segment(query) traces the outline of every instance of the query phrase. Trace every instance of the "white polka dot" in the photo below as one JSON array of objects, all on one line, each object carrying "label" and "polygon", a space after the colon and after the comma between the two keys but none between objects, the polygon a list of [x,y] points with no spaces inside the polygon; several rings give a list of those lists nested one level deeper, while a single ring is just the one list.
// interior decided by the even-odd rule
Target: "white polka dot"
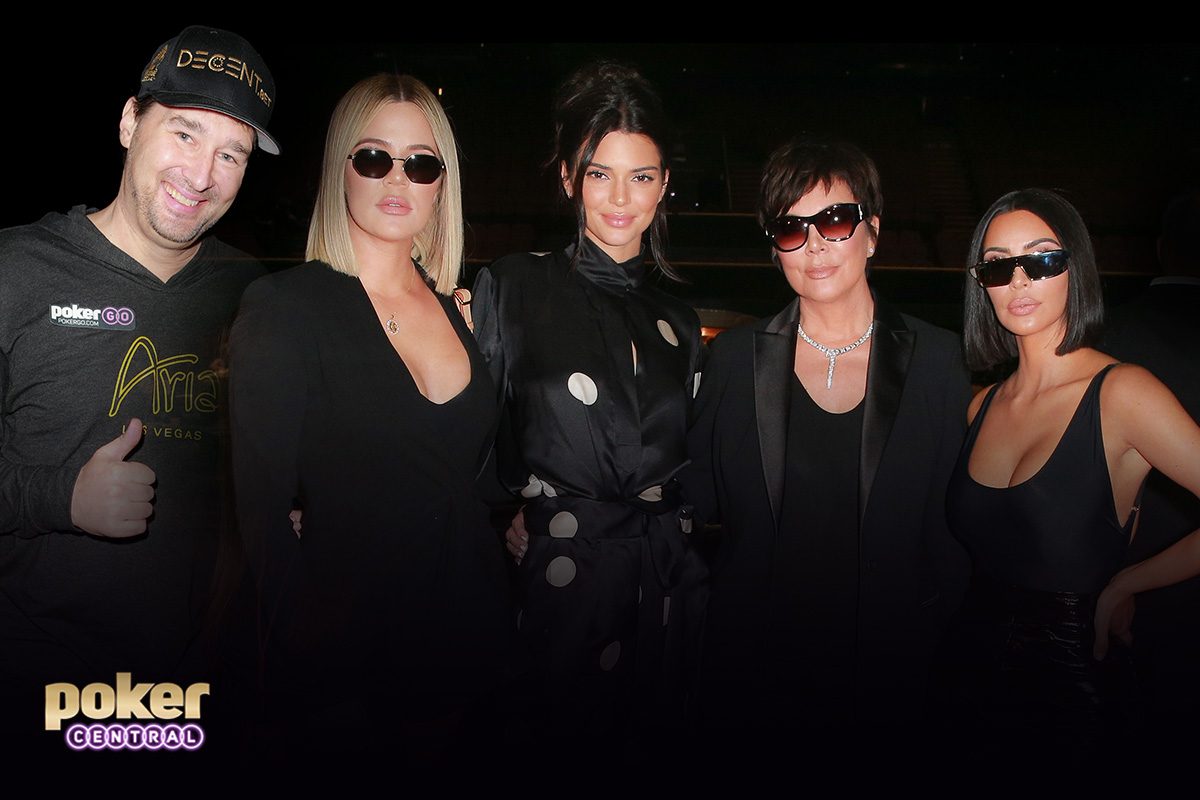
[{"label": "white polka dot", "polygon": [[530,498],[535,497],[542,492],[543,488],[541,481],[535,477],[532,473],[529,477],[527,486],[522,488],[520,494],[525,498]]},{"label": "white polka dot", "polygon": [[574,372],[568,379],[568,388],[571,394],[577,399],[586,405],[591,405],[596,402],[598,395],[598,390],[594,381],[588,376],[580,372]]},{"label": "white polka dot", "polygon": [[676,335],[671,326],[665,320],[659,319],[656,324],[660,333],[667,342],[673,346],[677,347],[679,343]]},{"label": "white polka dot", "polygon": [[693,399],[697,396],[699,391],[702,373],[697,371],[694,375],[693,390]]},{"label": "white polka dot", "polygon": [[619,641],[614,641],[604,648],[600,657],[600,666],[602,670],[609,671],[614,668],[619,659],[621,650]]},{"label": "white polka dot", "polygon": [[651,502],[656,502],[662,499],[662,485],[656,485],[648,488],[638,494],[638,498]]},{"label": "white polka dot", "polygon": [[549,533],[552,538],[570,538],[574,537],[578,529],[578,522],[576,517],[568,511],[563,511],[554,515],[548,525]]},{"label": "white polka dot", "polygon": [[552,586],[563,587],[572,582],[576,575],[576,566],[572,559],[566,556],[558,556],[549,563],[546,570],[546,579]]},{"label": "white polka dot", "polygon": [[557,493],[555,489],[548,483],[542,482],[541,486],[543,494],[548,497],[556,497]]},{"label": "white polka dot", "polygon": [[670,607],[670,597],[664,597],[663,606],[663,614],[662,623],[665,627],[668,623]]}]

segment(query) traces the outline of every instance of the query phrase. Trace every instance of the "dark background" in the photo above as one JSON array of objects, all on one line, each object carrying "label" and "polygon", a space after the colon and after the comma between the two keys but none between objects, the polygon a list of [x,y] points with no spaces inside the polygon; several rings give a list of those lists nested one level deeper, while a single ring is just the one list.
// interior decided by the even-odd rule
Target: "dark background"
[{"label": "dark background", "polygon": [[[4,152],[15,174],[6,187],[0,226],[25,223],[80,203],[105,206],[117,190],[122,153],[116,134],[121,109],[156,47],[191,22],[212,22],[243,34],[262,54],[277,81],[276,108],[270,128],[284,150],[282,156],[254,155],[239,199],[216,230],[221,237],[260,257],[272,270],[299,262],[329,115],[338,98],[359,78],[387,69],[411,73],[439,91],[459,137],[468,227],[468,273],[509,251],[558,247],[571,235],[571,222],[558,202],[556,180],[542,165],[550,152],[552,90],[573,68],[598,55],[631,61],[658,85],[679,135],[671,154],[671,257],[690,282],[674,289],[700,307],[731,309],[758,316],[772,313],[791,297],[752,218],[759,171],[769,151],[796,132],[810,129],[855,141],[877,160],[883,177],[885,208],[873,283],[909,311],[954,328],[967,239],[982,210],[1004,191],[1035,185],[1058,189],[1080,208],[1093,235],[1110,300],[1118,302],[1146,283],[1155,268],[1154,243],[1161,208],[1172,195],[1200,184],[1199,47],[1189,44],[1101,45],[1025,43],[851,44],[633,44],[360,43],[282,33],[277,26],[239,25],[199,17],[124,23],[119,38],[89,34],[84,23],[68,23],[65,31],[28,27],[43,56],[9,66]],[[357,26],[331,20],[327,27],[345,34]],[[404,25],[378,26],[404,36]]]}]

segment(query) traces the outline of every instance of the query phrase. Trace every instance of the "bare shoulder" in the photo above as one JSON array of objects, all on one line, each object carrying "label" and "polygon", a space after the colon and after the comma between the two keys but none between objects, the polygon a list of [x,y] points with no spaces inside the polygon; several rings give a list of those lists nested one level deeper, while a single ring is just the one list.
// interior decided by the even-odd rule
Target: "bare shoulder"
[{"label": "bare shoulder", "polygon": [[1120,437],[1134,446],[1153,464],[1149,449],[1167,445],[1179,445],[1186,441],[1190,448],[1200,431],[1171,391],[1148,370],[1137,365],[1119,364],[1110,371],[1102,387],[1100,396],[1101,412],[1106,438],[1111,434]]},{"label": "bare shoulder", "polygon": [[1147,369],[1133,364],[1118,363],[1109,372],[1101,389],[1101,407],[1117,411],[1133,411],[1151,409],[1162,403],[1172,406],[1179,405],[1171,391]]}]

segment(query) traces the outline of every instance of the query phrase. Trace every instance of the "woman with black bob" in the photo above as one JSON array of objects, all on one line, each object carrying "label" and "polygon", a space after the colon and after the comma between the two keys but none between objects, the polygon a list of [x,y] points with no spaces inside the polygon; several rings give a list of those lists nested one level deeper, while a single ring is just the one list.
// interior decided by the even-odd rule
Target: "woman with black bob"
[{"label": "woman with black bob", "polygon": [[[463,234],[457,147],[448,118],[430,89],[410,76],[382,74],[358,82],[338,103],[331,120],[305,264],[264,278],[249,286],[233,330],[231,348],[232,427],[239,527],[256,573],[258,673],[274,723],[289,726],[300,749],[411,753],[435,744],[470,700],[499,679],[511,631],[503,553],[473,482],[490,448],[499,412],[486,365],[451,296],[462,264]],[[303,508],[302,531],[294,533],[289,514]]]},{"label": "woman with black bob", "polygon": [[1200,573],[1200,532],[1193,533],[1159,555],[1122,569],[1133,531],[1141,485],[1152,466],[1194,492],[1200,492],[1200,431],[1166,387],[1141,367],[1122,364],[1092,348],[1100,336],[1103,313],[1100,284],[1090,239],[1078,211],[1059,195],[1040,188],[1008,193],[993,204],[975,230],[966,275],[965,341],[969,365],[983,370],[1017,358],[1015,373],[976,397],[969,408],[970,428],[949,487],[947,507],[951,528],[970,551],[975,569],[965,603],[948,631],[944,659],[946,713],[957,741],[969,741],[971,754],[996,753],[989,746],[1063,764],[1127,745],[1134,689],[1127,648],[1135,594]]},{"label": "woman with black bob", "polygon": [[497,447],[501,480],[525,504],[508,541],[517,562],[518,633],[537,665],[527,693],[534,716],[541,716],[548,745],[574,746],[599,740],[618,748],[635,727],[648,736],[656,723],[678,721],[695,658],[703,605],[704,564],[688,546],[676,474],[686,461],[686,430],[701,353],[698,317],[688,306],[651,285],[643,239],[647,232],[653,266],[667,276],[675,275],[665,260],[666,125],[659,99],[648,81],[628,66],[601,61],[579,70],[559,89],[555,105],[555,152],[552,165],[579,224],[576,241],[560,253],[512,255],[481,271],[475,284],[476,335],[502,396],[506,418]]},{"label": "woman with black bob", "polygon": [[868,155],[852,144],[805,134],[774,151],[764,168],[757,215],[796,299],[773,318],[717,336],[703,376],[689,442],[693,462],[683,478],[700,520],[720,520],[722,536],[713,571],[702,671],[702,715],[714,733],[758,758],[793,752],[798,744],[860,760],[867,740],[900,754],[912,743],[936,642],[965,580],[965,557],[947,532],[943,494],[961,441],[969,388],[956,336],[894,310],[868,285],[868,269],[880,236],[882,200],[878,170]]}]

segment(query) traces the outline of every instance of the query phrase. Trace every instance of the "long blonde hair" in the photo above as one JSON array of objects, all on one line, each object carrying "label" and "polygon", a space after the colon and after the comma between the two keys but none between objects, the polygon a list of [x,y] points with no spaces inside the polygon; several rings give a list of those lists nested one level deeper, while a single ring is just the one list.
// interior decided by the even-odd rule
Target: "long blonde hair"
[{"label": "long blonde hair", "polygon": [[333,113],[327,135],[320,185],[308,234],[306,259],[324,261],[337,270],[355,276],[358,271],[349,233],[350,223],[345,194],[345,162],[366,127],[385,106],[392,103],[411,103],[422,111],[432,130],[435,144],[446,167],[433,215],[429,223],[414,239],[413,258],[434,282],[436,291],[449,295],[456,286],[462,268],[464,239],[458,148],[449,120],[436,97],[422,82],[408,75],[380,74],[361,80],[340,100]]}]

